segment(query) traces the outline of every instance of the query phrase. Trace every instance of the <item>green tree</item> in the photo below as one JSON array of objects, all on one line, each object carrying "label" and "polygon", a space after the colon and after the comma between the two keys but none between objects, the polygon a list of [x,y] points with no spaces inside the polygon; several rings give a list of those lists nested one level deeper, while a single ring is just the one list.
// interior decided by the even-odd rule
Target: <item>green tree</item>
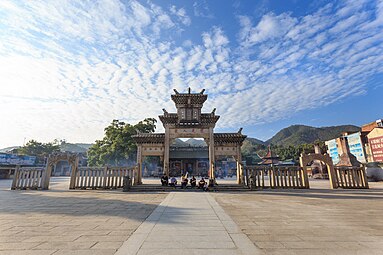
[{"label": "green tree", "polygon": [[97,140],[93,146],[88,150],[88,164],[92,166],[101,166],[106,164],[115,165],[123,165],[135,160],[135,156],[137,149],[136,144],[133,139],[132,136],[138,133],[153,133],[156,127],[156,120],[153,118],[147,118],[134,125],[117,120],[113,120],[111,124],[104,129],[105,133],[103,140]]},{"label": "green tree", "polygon": [[46,143],[42,143],[38,142],[35,140],[31,140],[27,142],[27,144],[19,148],[17,151],[18,154],[29,155],[38,157],[37,158],[37,162],[38,164],[42,164],[45,162],[45,158],[50,154],[56,151],[60,151],[60,145],[56,142]]},{"label": "green tree", "polygon": [[279,155],[279,156],[281,160],[285,160],[292,159],[298,162],[300,157],[301,153],[305,152],[306,154],[310,153],[314,153],[314,144],[318,144],[321,149],[321,152],[324,153],[326,152],[326,147],[324,142],[319,140],[317,140],[313,143],[306,143],[298,145],[293,146],[295,145],[282,146],[284,145],[275,146],[274,149],[277,155]]}]

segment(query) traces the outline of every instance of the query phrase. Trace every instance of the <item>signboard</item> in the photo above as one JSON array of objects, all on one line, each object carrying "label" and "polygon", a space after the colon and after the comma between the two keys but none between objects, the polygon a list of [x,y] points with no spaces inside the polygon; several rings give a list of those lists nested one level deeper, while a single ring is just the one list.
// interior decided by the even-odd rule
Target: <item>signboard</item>
[{"label": "signboard", "polygon": [[26,166],[35,165],[36,159],[36,157],[34,156],[30,156],[18,155],[10,154],[0,153],[0,165],[24,165]]},{"label": "signboard", "polygon": [[336,139],[331,139],[333,140],[326,141],[325,143],[328,149],[328,153],[332,159],[333,163],[333,164],[337,164],[339,161],[339,155],[337,146]]},{"label": "signboard", "polygon": [[383,136],[378,136],[380,137],[369,138],[369,141],[372,154],[373,160],[376,162],[383,162]]},{"label": "signboard", "polygon": [[170,128],[169,131],[170,138],[208,138],[210,133],[210,129],[208,128]]},{"label": "signboard", "polygon": [[355,133],[345,136],[347,137],[350,153],[354,155],[357,159],[358,161],[362,163],[366,163],[366,159],[365,156],[361,139],[360,133],[358,132],[359,133]]},{"label": "signboard", "polygon": [[[363,148],[360,132],[358,132],[346,136],[348,142],[350,153],[354,155],[356,157],[358,161],[362,163],[366,163],[366,159]],[[339,162],[339,155],[341,151],[340,149],[338,150],[336,139],[331,140],[325,142],[325,143],[328,149],[328,153],[332,159],[333,163],[336,164]]]}]

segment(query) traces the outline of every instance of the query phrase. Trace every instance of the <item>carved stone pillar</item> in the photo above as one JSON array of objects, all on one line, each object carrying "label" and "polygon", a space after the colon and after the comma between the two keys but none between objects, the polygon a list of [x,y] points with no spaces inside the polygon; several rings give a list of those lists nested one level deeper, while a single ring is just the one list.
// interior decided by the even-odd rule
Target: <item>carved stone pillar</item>
[{"label": "carved stone pillar", "polygon": [[237,183],[239,184],[243,184],[244,182],[243,170],[242,165],[241,148],[241,146],[237,146],[236,150],[237,150],[236,162],[237,164]]},{"label": "carved stone pillar", "polygon": [[209,174],[211,175],[208,177],[214,179],[215,177],[215,172],[214,174],[215,166],[215,152],[214,137],[213,128],[209,128]]},{"label": "carved stone pillar", "polygon": [[137,148],[137,171],[134,182],[136,186],[137,185],[142,184],[142,146],[140,143]]},{"label": "carved stone pillar", "polygon": [[70,184],[69,189],[75,189],[75,183],[78,170],[79,162],[79,157],[75,157],[77,158],[71,163],[71,169]]},{"label": "carved stone pillar", "polygon": [[[42,187],[43,190],[47,190],[49,189],[49,185],[50,179],[53,169],[54,165],[52,164],[47,164],[45,172],[45,176],[44,174],[42,181],[43,182]],[[57,164],[56,162],[55,164]]]},{"label": "carved stone pillar", "polygon": [[164,161],[164,166],[163,171],[164,169],[164,174],[169,177],[169,157],[170,143],[169,132],[169,128],[165,128],[165,133],[164,150],[164,158],[163,163]]}]

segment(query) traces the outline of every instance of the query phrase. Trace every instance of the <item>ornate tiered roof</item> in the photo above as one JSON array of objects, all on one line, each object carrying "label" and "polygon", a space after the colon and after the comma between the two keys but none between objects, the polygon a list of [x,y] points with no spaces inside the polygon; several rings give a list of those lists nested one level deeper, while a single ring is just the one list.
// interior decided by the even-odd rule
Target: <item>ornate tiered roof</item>
[{"label": "ornate tiered roof", "polygon": [[[244,141],[247,136],[240,133],[215,133],[214,136],[214,143],[217,144],[240,144]],[[133,138],[136,143],[141,144],[145,143],[152,144],[159,144],[164,143],[165,139],[165,134],[163,133],[139,133],[141,134],[134,135]]]},{"label": "ornate tiered roof", "polygon": [[178,114],[174,113],[164,113],[164,115],[160,115],[159,118],[164,125],[173,125],[182,127],[189,126],[196,127],[196,126],[200,127],[214,125],[219,120],[220,116],[218,116],[213,113],[202,113],[200,116],[200,121],[194,120],[179,122]]},{"label": "ornate tiered roof", "polygon": [[175,113],[169,113],[165,112],[164,115],[160,115],[159,118],[164,125],[167,124],[173,124],[178,123],[178,115]]},{"label": "ornate tiered roof", "polygon": [[242,144],[242,143],[245,139],[247,136],[242,134],[239,132],[235,133],[214,133],[214,143],[217,144]]},{"label": "ornate tiered roof", "polygon": [[260,164],[267,165],[272,165],[270,164],[276,165],[274,164],[279,164],[279,156],[274,154],[275,153],[271,150],[271,146],[269,144],[268,148],[268,152],[266,156],[264,157],[262,157],[262,162],[258,163]]},{"label": "ornate tiered roof", "polygon": [[145,143],[152,144],[163,144],[165,140],[165,134],[163,133],[142,133],[132,136],[134,140],[137,144],[141,144]]},{"label": "ornate tiered roof", "polygon": [[208,96],[204,94],[198,93],[190,93],[190,91],[189,89],[189,93],[180,93],[176,92],[176,94],[172,95],[171,94],[171,99],[175,102],[176,106],[187,105],[193,105],[202,107]]},{"label": "ornate tiered roof", "polygon": [[[221,116],[215,115],[215,109],[209,113],[201,113],[202,106],[207,99],[207,95],[204,94],[204,90],[198,93],[191,93],[191,89],[189,88],[187,93],[179,93],[176,89],[174,94],[170,96],[176,105],[177,113],[169,113],[163,108],[164,114],[159,116],[159,118],[165,127],[176,128],[200,128],[214,128],[217,121],[218,121]],[[233,144],[241,144],[247,136],[242,134],[241,129],[236,133],[214,133],[214,143],[218,145]],[[142,133],[134,136],[133,137],[136,143],[141,144],[145,143],[152,144],[158,144],[165,143],[165,133]]]},{"label": "ornate tiered roof", "polygon": [[166,126],[183,127],[214,127],[219,118],[220,117],[215,115],[215,109],[210,113],[202,113],[201,110],[205,101],[206,101],[208,96],[204,94],[204,90],[198,93],[191,93],[191,89],[189,88],[187,93],[179,93],[176,89],[174,94],[170,96],[174,102],[177,109],[177,113],[169,113],[163,108],[164,114],[158,117],[166,128]]}]

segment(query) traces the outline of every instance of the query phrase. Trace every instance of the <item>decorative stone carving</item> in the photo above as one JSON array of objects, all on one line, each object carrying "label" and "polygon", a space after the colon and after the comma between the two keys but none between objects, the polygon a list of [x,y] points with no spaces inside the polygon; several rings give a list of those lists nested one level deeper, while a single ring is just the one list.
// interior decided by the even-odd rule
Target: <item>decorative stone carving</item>
[{"label": "decorative stone carving", "polygon": [[[328,174],[330,182],[331,188],[334,189],[338,187],[337,184],[335,172],[333,164],[331,157],[327,154],[321,154],[317,153],[313,154],[308,154],[302,153],[300,159],[300,165],[305,171],[307,175],[307,165],[311,163],[316,160],[323,162],[327,167]],[[307,184],[308,182],[308,175],[307,178]]]}]

